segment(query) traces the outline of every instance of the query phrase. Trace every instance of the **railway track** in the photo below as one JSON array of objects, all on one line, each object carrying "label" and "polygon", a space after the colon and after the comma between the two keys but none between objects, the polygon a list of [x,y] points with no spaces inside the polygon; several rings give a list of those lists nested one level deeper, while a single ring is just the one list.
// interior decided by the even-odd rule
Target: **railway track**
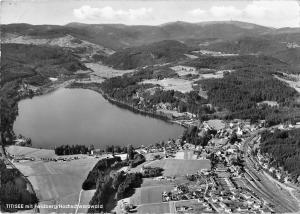
[{"label": "railway track", "polygon": [[265,129],[258,131],[244,141],[244,146],[243,148],[245,160],[245,170],[250,179],[250,180],[246,179],[248,183],[249,188],[253,191],[272,204],[275,205],[275,210],[278,212],[294,212],[298,210],[293,203],[293,200],[290,200],[289,195],[281,190],[275,185],[263,174],[257,169],[255,162],[251,157],[251,154],[249,154],[249,144],[258,136],[256,135]]}]

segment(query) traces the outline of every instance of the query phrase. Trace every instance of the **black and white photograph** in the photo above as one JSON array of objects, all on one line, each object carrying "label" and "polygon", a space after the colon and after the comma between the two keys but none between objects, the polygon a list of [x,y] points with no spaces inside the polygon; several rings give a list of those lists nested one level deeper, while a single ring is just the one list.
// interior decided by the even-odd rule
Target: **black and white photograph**
[{"label": "black and white photograph", "polygon": [[300,0],[1,0],[0,8],[0,213],[83,214],[89,213],[138,214],[231,214],[300,213]]}]

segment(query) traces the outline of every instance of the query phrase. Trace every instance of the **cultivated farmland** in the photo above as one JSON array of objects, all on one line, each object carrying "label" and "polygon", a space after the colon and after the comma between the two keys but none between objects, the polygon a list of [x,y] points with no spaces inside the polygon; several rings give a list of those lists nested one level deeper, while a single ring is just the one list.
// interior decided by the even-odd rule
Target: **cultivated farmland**
[{"label": "cultivated farmland", "polygon": [[[86,156],[86,158],[82,158],[78,160],[75,160],[63,162],[57,162],[51,161],[47,162],[41,161],[30,161],[19,163],[14,163],[15,165],[31,182],[39,200],[39,205],[57,205],[61,204],[66,205],[76,205],[78,202],[78,198],[81,188],[82,183],[86,177],[88,173],[94,166],[98,160],[94,158]],[[70,212],[74,213],[75,209],[73,208],[59,209],[59,208],[54,211],[59,212]],[[40,209],[41,213],[45,213],[52,212],[54,208],[46,209]],[[85,203],[90,200],[86,198],[83,203]]]},{"label": "cultivated farmland", "polygon": [[144,214],[148,213],[146,214],[155,213],[170,213],[170,208],[169,203],[158,203],[154,204],[145,204],[139,207],[138,209],[138,213]]},{"label": "cultivated farmland", "polygon": [[163,171],[164,176],[182,176],[188,174],[195,173],[199,170],[204,169],[209,169],[210,167],[210,161],[208,160],[191,160],[171,159],[163,159],[165,160],[156,161],[149,164],[146,166],[156,167],[160,167],[164,169],[164,173]]},{"label": "cultivated farmland", "polygon": [[164,90],[172,90],[179,91],[183,93],[189,92],[193,90],[192,87],[192,81],[182,79],[172,78],[166,78],[161,80],[153,79],[148,79],[141,82],[141,83],[145,84],[149,83],[150,84],[158,85],[162,86]]}]

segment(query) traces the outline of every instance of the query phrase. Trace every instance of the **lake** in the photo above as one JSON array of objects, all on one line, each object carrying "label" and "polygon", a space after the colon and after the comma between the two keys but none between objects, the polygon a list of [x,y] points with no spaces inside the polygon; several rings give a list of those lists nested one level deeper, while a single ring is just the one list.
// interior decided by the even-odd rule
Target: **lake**
[{"label": "lake", "polygon": [[108,102],[99,93],[85,89],[68,89],[62,88],[51,93],[20,101],[18,105],[19,109],[19,114],[14,124],[14,130],[16,134],[21,134],[32,139],[32,143],[33,147],[52,148],[55,146],[68,144],[73,145],[79,144],[86,145],[94,144],[95,148],[103,148],[107,145],[126,145],[131,144],[135,146],[153,144],[162,140],[166,140],[177,137],[183,133],[184,128],[178,125],[169,123],[158,119],[134,113],[126,109],[121,108]]}]

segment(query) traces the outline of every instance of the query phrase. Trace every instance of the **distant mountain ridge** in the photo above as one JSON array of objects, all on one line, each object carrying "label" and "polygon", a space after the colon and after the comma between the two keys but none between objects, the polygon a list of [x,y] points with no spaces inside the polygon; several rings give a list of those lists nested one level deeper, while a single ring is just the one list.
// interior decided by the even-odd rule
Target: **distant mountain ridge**
[{"label": "distant mountain ridge", "polygon": [[[177,40],[184,41],[188,39],[198,39],[215,38],[227,40],[237,38],[243,36],[257,36],[265,34],[281,34],[280,29],[271,28],[249,23],[234,21],[228,21],[216,22],[211,22],[190,23],[186,22],[173,22],[155,26],[138,25],[108,24],[94,24],[72,23],[63,26],[57,25],[33,25],[21,23],[22,24],[14,24],[2,25],[1,28],[2,36],[5,37],[10,34],[14,34],[26,36],[30,36],[42,38],[49,38],[62,37],[67,35],[71,35],[79,39],[85,40],[115,50],[123,48],[143,45],[164,40]],[[287,31],[295,33],[296,29],[286,29],[286,28],[281,31],[285,34]]]},{"label": "distant mountain ridge", "polygon": [[[109,57],[105,58],[105,62],[117,68],[131,68],[151,64],[162,63],[180,59],[186,51],[186,47],[182,47],[174,41],[180,42],[195,49],[205,49],[228,53],[249,54],[263,54],[275,57],[290,64],[297,69],[300,67],[299,56],[300,32],[300,28],[275,28],[262,26],[255,24],[237,21],[216,21],[193,23],[179,21],[162,24],[157,26],[112,24],[96,24],[70,23],[63,26],[57,25],[33,25],[21,23],[15,24],[1,25],[1,40],[13,43],[25,43],[29,41],[39,42],[46,39],[46,44],[51,45],[60,44],[56,41],[68,41],[69,45],[76,46],[71,42],[77,40],[83,44],[84,48],[90,49],[96,60],[102,59],[115,51],[117,52]],[[154,50],[154,48],[161,52],[163,57],[156,56]],[[161,42],[173,40],[173,43]],[[288,50],[291,47],[297,50]],[[158,47],[158,44],[163,45],[163,47]],[[173,44],[175,48],[171,49]],[[133,57],[132,53],[136,53]],[[150,52],[154,54],[151,56]]]}]

